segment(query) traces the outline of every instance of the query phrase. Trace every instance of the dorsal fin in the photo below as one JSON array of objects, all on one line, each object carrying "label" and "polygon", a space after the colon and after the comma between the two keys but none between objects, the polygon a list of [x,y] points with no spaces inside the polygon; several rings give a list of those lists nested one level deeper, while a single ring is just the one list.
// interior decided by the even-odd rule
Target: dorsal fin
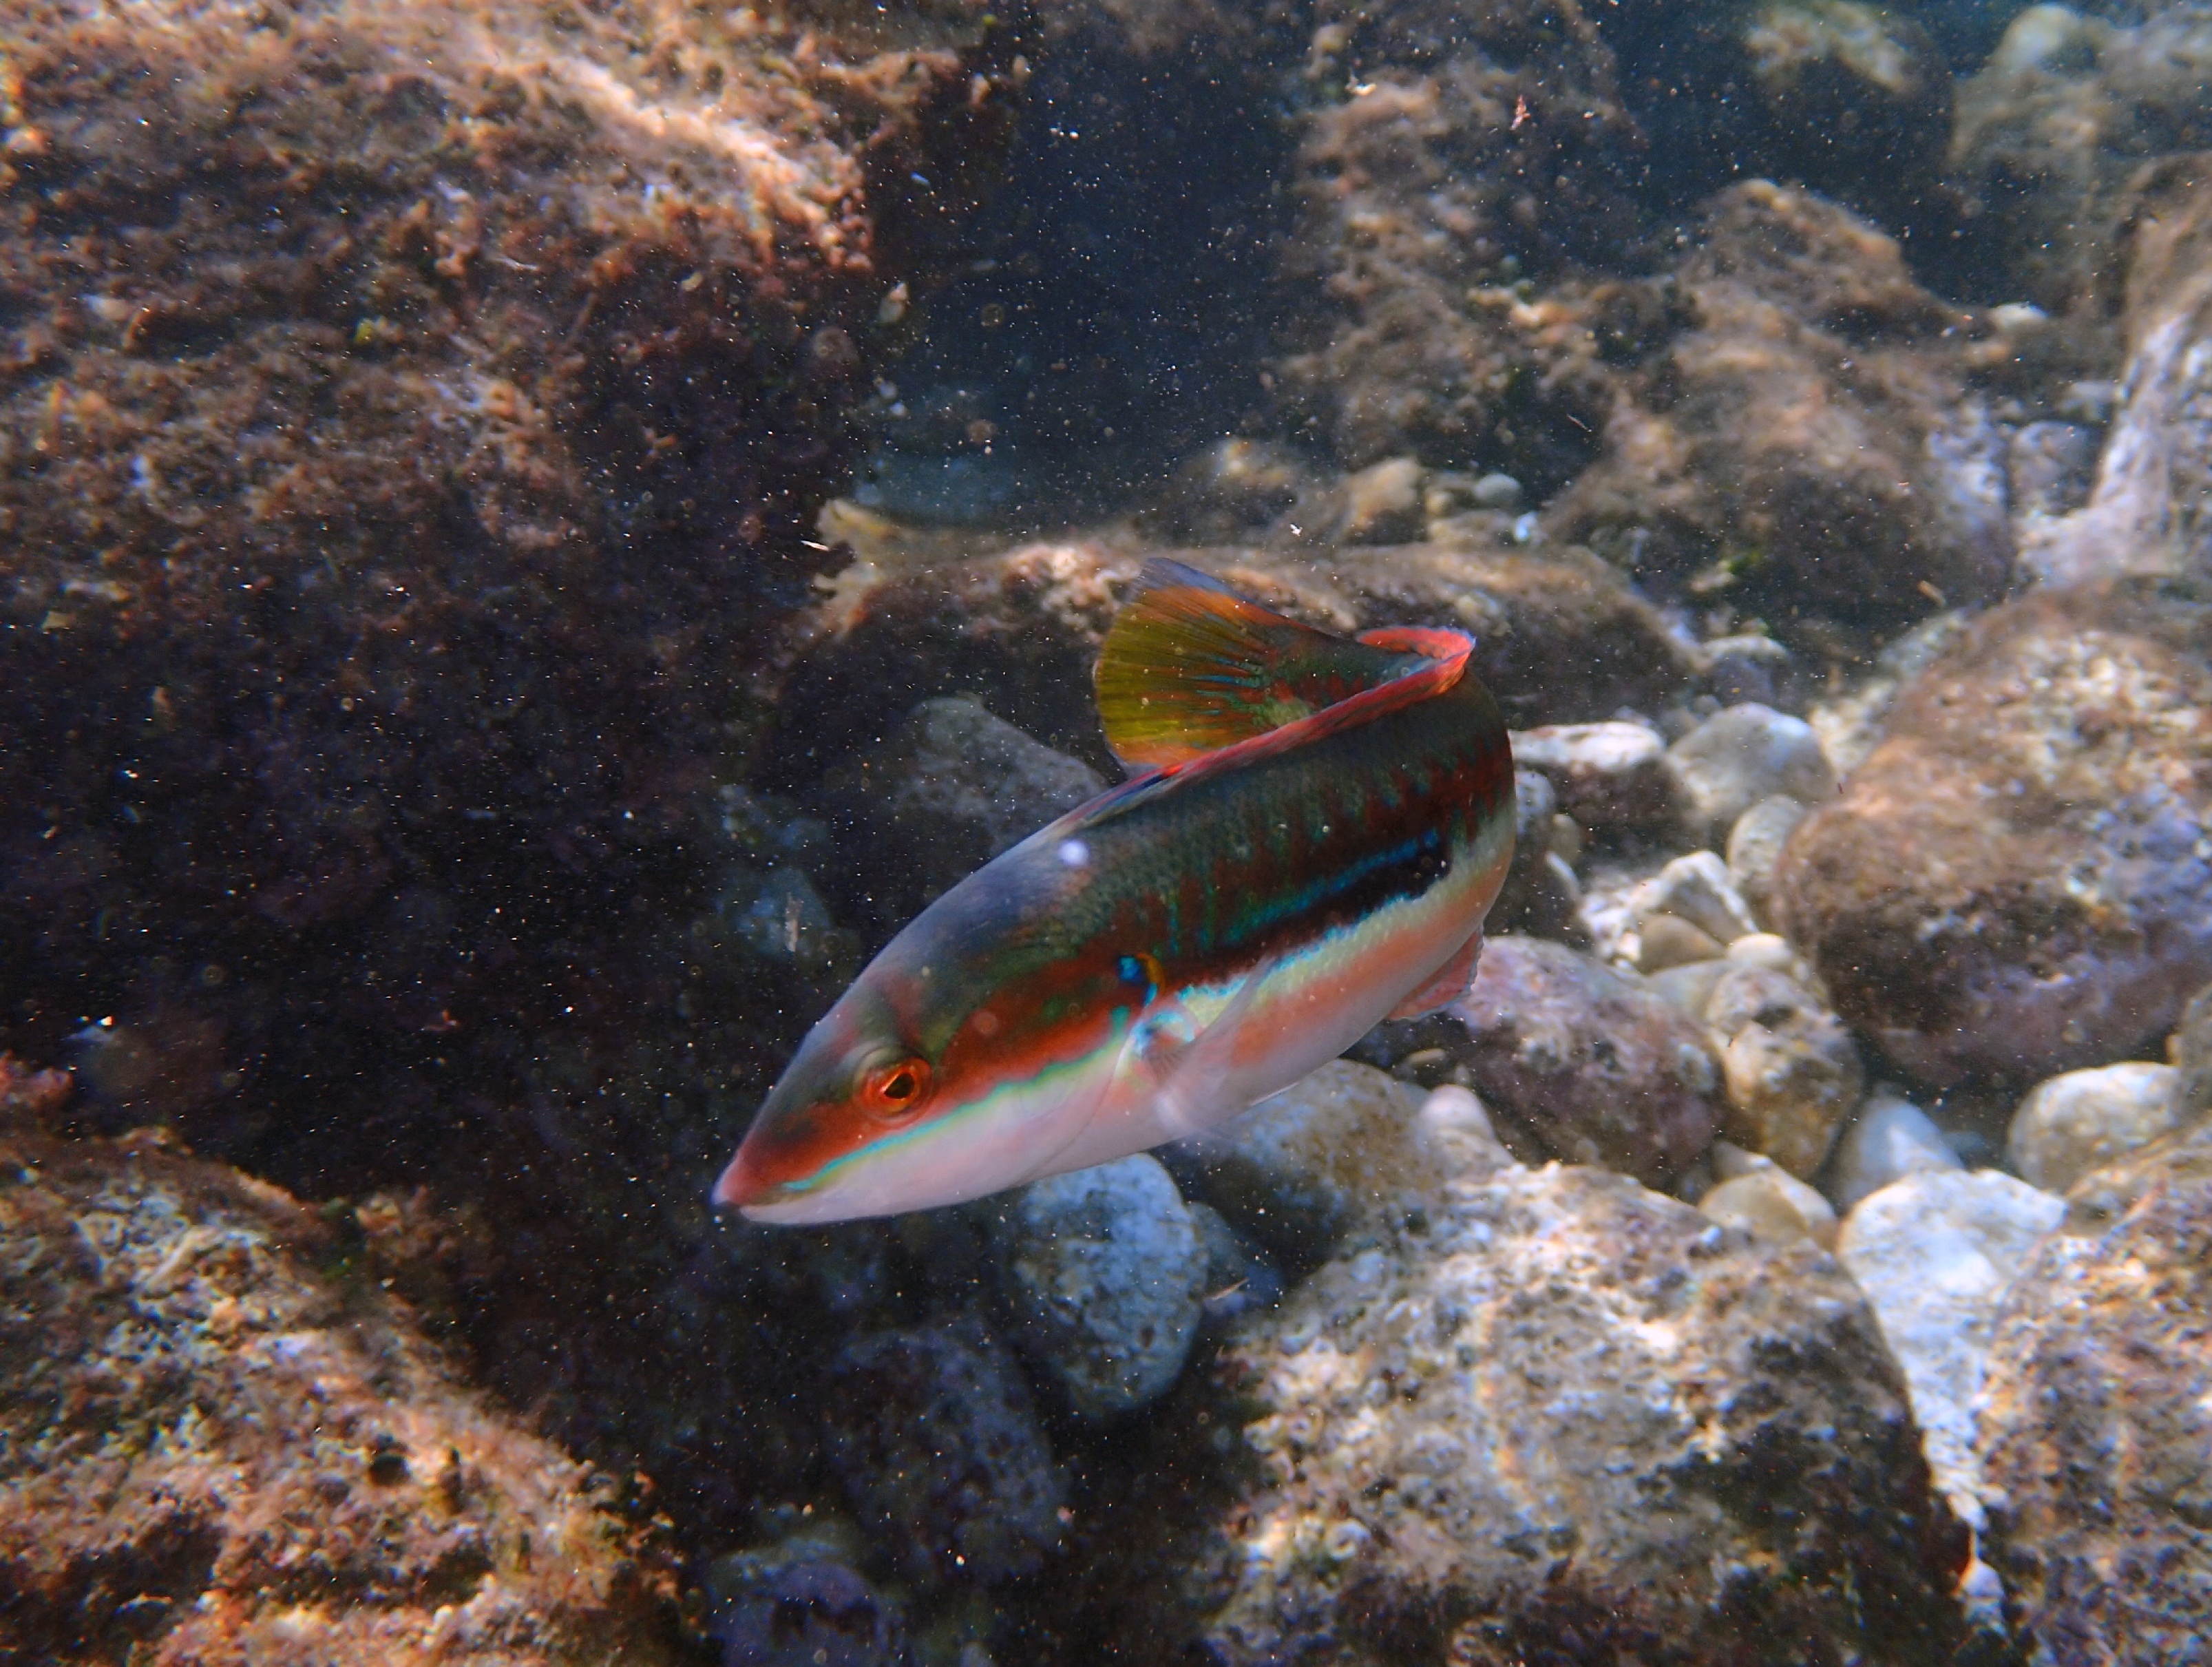
[{"label": "dorsal fin", "polygon": [[1375,645],[1340,638],[1282,617],[1243,597],[1215,579],[1180,563],[1156,557],[1146,563],[1138,587],[1106,634],[1095,672],[1096,696],[1109,744],[1119,759],[1133,767],[1168,767],[1267,733],[1395,678],[1425,663],[1428,657],[1397,644]]}]

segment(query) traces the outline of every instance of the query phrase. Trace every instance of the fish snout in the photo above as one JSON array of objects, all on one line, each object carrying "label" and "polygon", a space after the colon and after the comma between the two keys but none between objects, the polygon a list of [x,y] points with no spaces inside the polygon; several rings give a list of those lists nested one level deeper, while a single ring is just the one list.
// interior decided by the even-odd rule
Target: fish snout
[{"label": "fish snout", "polygon": [[748,1211],[773,1203],[788,1195],[793,1189],[785,1183],[764,1172],[752,1141],[744,1142],[720,1175],[713,1189],[712,1197],[716,1206]]}]

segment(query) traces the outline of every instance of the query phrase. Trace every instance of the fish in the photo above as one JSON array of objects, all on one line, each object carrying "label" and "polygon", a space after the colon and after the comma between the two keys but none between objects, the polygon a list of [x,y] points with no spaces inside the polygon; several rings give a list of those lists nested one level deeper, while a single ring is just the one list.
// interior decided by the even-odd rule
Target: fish
[{"label": "fish", "polygon": [[1103,640],[1093,684],[1109,747],[1135,774],[1027,837],[941,895],[894,937],[805,1036],[714,1189],[714,1202],[764,1223],[817,1224],[943,1207],[1218,1130],[1249,1107],[1340,1054],[1380,1020],[1433,1011],[1465,992],[1481,949],[1481,924],[1511,861],[1515,820],[1514,768],[1504,718],[1471,667],[1474,641],[1459,630],[1395,626],[1343,638],[1276,614],[1195,569],[1154,557]]}]

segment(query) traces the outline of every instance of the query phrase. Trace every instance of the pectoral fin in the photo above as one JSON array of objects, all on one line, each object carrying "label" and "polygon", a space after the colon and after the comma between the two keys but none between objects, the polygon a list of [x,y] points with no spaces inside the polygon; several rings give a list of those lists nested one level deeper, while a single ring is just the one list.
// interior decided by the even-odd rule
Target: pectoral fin
[{"label": "pectoral fin", "polygon": [[1479,928],[1431,978],[1415,989],[1386,1016],[1390,1020],[1410,1019],[1434,1012],[1455,1001],[1468,990],[1475,973],[1484,939]]},{"label": "pectoral fin", "polygon": [[1129,1043],[1133,1067],[1150,1079],[1155,1097],[1158,1120],[1168,1139],[1186,1138],[1223,1122],[1245,1109],[1244,1102],[1227,1092],[1233,1065],[1236,1038],[1272,968],[1272,962],[1249,973],[1222,1010],[1200,1029],[1181,1001],[1169,1002],[1139,1023]]}]

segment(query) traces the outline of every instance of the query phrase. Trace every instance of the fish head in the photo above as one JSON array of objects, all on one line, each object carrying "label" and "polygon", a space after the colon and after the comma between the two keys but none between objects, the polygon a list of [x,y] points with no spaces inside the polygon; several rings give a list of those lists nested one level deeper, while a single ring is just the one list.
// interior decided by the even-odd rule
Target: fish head
[{"label": "fish head", "polygon": [[714,1202],[768,1223],[811,1224],[896,1214],[963,1202],[1032,1179],[1074,1137],[1100,1101],[1115,1063],[1107,1021],[1096,1018],[1086,1028],[1044,1019],[1048,1012],[1094,1010],[1082,970],[1061,964],[1024,977],[992,961],[988,950],[1003,938],[987,929],[1006,910],[1004,885],[977,885],[989,868],[934,905],[872,964],[809,1033],[760,1109],[744,1140],[714,1188]]}]

